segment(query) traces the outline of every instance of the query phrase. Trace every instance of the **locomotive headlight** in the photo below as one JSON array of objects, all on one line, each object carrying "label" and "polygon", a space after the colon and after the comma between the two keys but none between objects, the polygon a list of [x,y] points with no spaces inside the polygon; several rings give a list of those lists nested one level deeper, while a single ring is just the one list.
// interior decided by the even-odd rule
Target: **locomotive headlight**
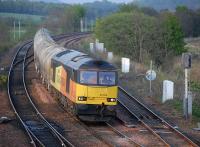
[{"label": "locomotive headlight", "polygon": [[79,99],[77,100],[82,101],[87,101],[87,97],[81,96],[77,98]]},{"label": "locomotive headlight", "polygon": [[107,98],[107,101],[110,102],[116,102],[116,98]]}]

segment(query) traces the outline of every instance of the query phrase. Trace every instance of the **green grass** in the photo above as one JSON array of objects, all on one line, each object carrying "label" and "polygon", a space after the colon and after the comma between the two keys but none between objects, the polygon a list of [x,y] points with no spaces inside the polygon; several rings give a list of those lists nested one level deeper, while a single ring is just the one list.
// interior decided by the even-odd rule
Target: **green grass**
[{"label": "green grass", "polygon": [[178,111],[179,111],[179,112],[183,110],[183,108],[182,103],[183,105],[182,101],[178,100],[172,100],[171,102],[173,107]]},{"label": "green grass", "polygon": [[192,112],[193,110],[193,116],[194,116],[200,119],[200,106],[195,103],[193,103],[193,107]]},{"label": "green grass", "polygon": [[200,92],[200,83],[196,81],[192,81],[190,82],[191,88],[191,90],[196,92]]},{"label": "green grass", "polygon": [[3,88],[7,87],[6,86],[7,80],[7,76],[5,75],[0,75],[0,89]]},{"label": "green grass", "polygon": [[[8,13],[0,13],[0,22],[2,22],[2,24],[7,31],[7,36],[6,34],[5,38],[0,40],[0,53],[5,51],[13,46],[18,42],[21,40],[24,40],[28,38],[32,38],[35,32],[35,28],[36,28],[41,24],[42,24],[45,18],[45,16],[33,15],[26,14]],[[19,32],[18,23],[19,19],[21,22],[21,30],[20,39],[19,36]],[[15,19],[15,27],[16,25],[15,34],[14,32],[13,23]],[[14,37],[14,33],[15,35],[15,40]]]},{"label": "green grass", "polygon": [[[182,112],[183,110],[183,102],[179,100],[171,100],[166,103],[170,104],[168,105],[171,106],[179,112]],[[194,102],[193,101],[192,114],[192,115],[195,119],[200,120],[200,106]]]},{"label": "green grass", "polygon": [[35,23],[39,24],[40,23],[44,20],[45,16],[34,15],[26,14],[11,13],[0,13],[0,17],[9,18],[13,18],[17,20],[26,21],[30,20],[30,19]]},{"label": "green grass", "polygon": [[[22,38],[22,37],[27,31],[26,27],[22,27],[20,33],[20,38]],[[16,28],[15,33],[15,41],[19,40],[19,32],[18,28]],[[10,31],[10,36],[11,40],[14,40],[14,31],[13,27]]]}]

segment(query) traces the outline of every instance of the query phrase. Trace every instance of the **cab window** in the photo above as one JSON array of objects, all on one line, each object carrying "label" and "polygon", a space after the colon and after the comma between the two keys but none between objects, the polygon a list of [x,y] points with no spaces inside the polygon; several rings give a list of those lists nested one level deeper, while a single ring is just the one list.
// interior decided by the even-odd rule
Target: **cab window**
[{"label": "cab window", "polygon": [[95,71],[81,71],[80,74],[80,83],[85,84],[97,84],[97,72]]},{"label": "cab window", "polygon": [[102,85],[115,85],[116,81],[116,79],[115,81],[116,77],[115,72],[99,72],[99,84]]}]

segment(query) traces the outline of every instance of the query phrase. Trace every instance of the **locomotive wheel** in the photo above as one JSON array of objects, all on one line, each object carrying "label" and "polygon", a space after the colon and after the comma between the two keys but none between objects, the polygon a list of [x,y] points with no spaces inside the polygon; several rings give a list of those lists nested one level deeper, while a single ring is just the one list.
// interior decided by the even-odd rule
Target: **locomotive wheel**
[{"label": "locomotive wheel", "polygon": [[73,115],[77,115],[78,113],[77,114],[78,109],[77,111],[77,105],[76,104],[72,104],[71,109],[71,111]]}]

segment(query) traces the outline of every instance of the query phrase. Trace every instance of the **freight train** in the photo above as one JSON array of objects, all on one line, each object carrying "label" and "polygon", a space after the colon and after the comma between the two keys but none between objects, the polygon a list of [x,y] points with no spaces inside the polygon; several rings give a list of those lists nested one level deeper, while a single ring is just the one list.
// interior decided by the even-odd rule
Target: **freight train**
[{"label": "freight train", "polygon": [[[49,88],[54,88],[59,95],[59,100],[63,106],[70,110],[79,118],[84,121],[107,121],[112,118],[115,114],[114,108],[117,104],[117,98],[118,88],[117,84],[118,80],[118,76],[117,69],[111,64],[105,61],[95,59],[84,53],[80,52],[76,50],[64,48],[59,45],[53,40],[49,34],[48,30],[43,28],[39,30],[36,34],[34,38],[34,59],[36,71],[41,75],[43,82],[47,84]],[[112,107],[112,109],[109,108]]]}]

